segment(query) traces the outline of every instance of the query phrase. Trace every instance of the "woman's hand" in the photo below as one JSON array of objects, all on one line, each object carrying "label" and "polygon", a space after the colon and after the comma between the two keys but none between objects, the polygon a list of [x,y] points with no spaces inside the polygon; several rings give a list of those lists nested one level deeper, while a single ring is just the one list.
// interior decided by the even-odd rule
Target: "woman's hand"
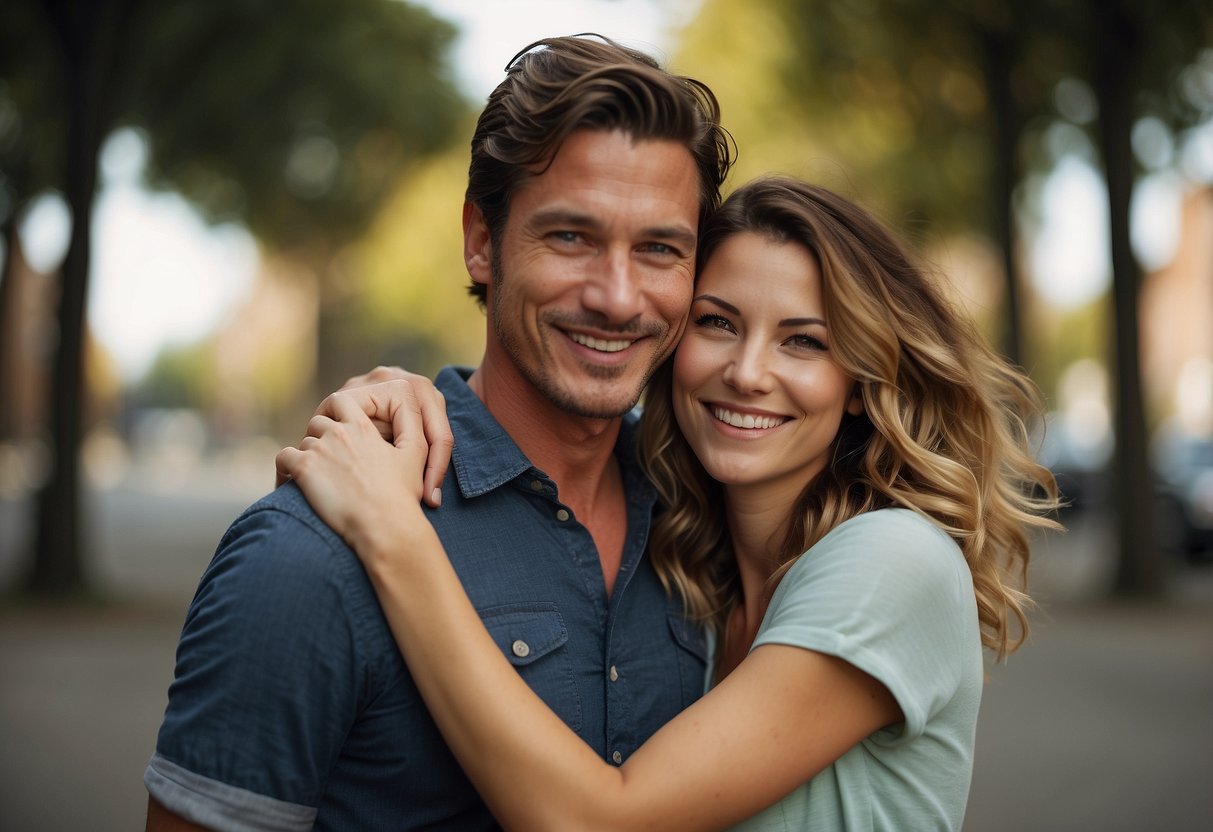
[{"label": "woman's hand", "polygon": [[[405,371],[401,368],[380,366],[368,373],[349,378],[338,392],[346,394],[361,408],[383,439],[395,444],[404,426],[397,423],[407,413],[419,412],[423,434],[428,444],[422,492],[424,503],[437,508],[441,501],[441,484],[449,464],[454,439],[446,415],[445,398],[428,378]],[[320,404],[314,416],[334,418],[333,399],[331,395]],[[282,485],[290,476],[279,463],[276,485]]]},{"label": "woman's hand", "polygon": [[[384,538],[406,534],[410,526],[430,527],[418,507],[430,472],[427,462],[434,452],[426,431],[422,403],[405,383],[397,381],[336,392],[323,401],[298,447],[286,447],[275,457],[279,479],[295,479],[318,514],[365,560],[383,549],[375,544]],[[394,442],[387,443],[375,421],[390,424]]]}]

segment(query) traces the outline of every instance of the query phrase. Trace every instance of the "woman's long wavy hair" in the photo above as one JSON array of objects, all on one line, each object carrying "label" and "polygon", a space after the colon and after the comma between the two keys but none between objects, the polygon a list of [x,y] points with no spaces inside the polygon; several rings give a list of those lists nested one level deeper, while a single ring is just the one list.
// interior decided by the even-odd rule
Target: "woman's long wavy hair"
[{"label": "woman's long wavy hair", "polygon": [[[805,247],[819,262],[832,356],[860,387],[865,411],[859,416],[844,415],[830,465],[806,485],[784,530],[771,587],[800,555],[843,521],[867,511],[894,506],[909,508],[939,525],[960,545],[971,571],[984,643],[1000,660],[1019,646],[1027,634],[1029,531],[1031,527],[1060,528],[1049,516],[1059,503],[1051,471],[1035,462],[1031,430],[1043,412],[1043,398],[1030,379],[990,349],[969,319],[948,301],[935,281],[912,262],[901,245],[868,212],[826,189],[788,178],[767,176],[737,189],[700,231],[700,269],[727,238],[746,231]],[[728,613],[739,599],[739,579],[724,516],[721,486],[707,475],[677,428],[672,407],[672,361],[656,373],[646,398],[639,448],[664,507],[655,524],[648,551],[667,591],[680,593],[691,615],[721,630]]]}]

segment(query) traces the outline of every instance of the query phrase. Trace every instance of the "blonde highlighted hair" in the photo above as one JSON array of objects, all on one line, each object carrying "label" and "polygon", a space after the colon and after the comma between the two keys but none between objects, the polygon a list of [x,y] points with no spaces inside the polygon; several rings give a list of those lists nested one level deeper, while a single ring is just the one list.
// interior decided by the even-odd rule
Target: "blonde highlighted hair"
[{"label": "blonde highlighted hair", "polygon": [[[1036,462],[1032,449],[1032,427],[1043,414],[1043,397],[1029,378],[990,349],[969,319],[946,299],[939,285],[914,263],[894,237],[863,209],[826,189],[785,177],[764,177],[735,191],[701,230],[699,261],[701,269],[724,240],[746,231],[805,247],[819,262],[832,356],[860,387],[865,411],[859,416],[844,415],[830,465],[807,485],[788,521],[778,556],[777,580],[798,557],[840,523],[863,512],[893,506],[911,509],[936,523],[958,543],[970,567],[984,643],[1001,660],[1027,637],[1029,529],[1060,527],[1049,515],[1058,505],[1057,487],[1049,470]],[[707,476],[678,430],[671,405],[672,361],[657,372],[647,394],[640,435],[641,453],[664,506],[650,538],[650,558],[667,590],[681,595],[691,615],[719,629],[739,595],[739,581],[723,515],[720,485]]]}]

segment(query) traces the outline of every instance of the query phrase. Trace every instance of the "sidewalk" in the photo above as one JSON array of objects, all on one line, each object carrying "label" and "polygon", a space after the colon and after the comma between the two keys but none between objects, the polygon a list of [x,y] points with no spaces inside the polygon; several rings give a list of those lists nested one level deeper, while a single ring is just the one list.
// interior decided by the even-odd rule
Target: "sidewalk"
[{"label": "sidewalk", "polygon": [[[966,829],[972,832],[1202,830],[1213,827],[1213,792],[1207,783],[1213,768],[1213,567],[1177,574],[1175,599],[1165,604],[1116,604],[1101,600],[1099,590],[1108,575],[1109,529],[1097,518],[1076,518],[1070,535],[1043,541],[1038,547],[1033,589],[1044,601],[1029,644],[1005,666],[992,668],[983,703],[976,765]],[[105,586],[126,588],[127,601],[71,607],[0,604],[0,831],[51,832],[86,829],[101,832],[142,829],[146,796],[140,781],[164,707],[178,631],[193,587],[224,527],[247,501],[244,494],[203,498],[161,493],[112,493],[95,499],[91,539],[98,543],[97,564]],[[12,507],[0,504],[0,527],[12,520]],[[0,577],[12,571],[0,550]]]}]

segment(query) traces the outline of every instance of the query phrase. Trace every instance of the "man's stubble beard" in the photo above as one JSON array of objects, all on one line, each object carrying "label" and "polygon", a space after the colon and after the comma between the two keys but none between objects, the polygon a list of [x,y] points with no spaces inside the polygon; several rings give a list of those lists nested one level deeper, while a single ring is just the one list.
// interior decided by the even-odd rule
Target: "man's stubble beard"
[{"label": "man's stubble beard", "polygon": [[[624,416],[635,407],[656,368],[651,366],[643,377],[637,389],[630,394],[626,404],[606,402],[588,402],[579,399],[561,386],[553,375],[547,372],[540,361],[534,366],[520,359],[524,353],[512,330],[505,324],[501,311],[502,283],[502,270],[499,255],[500,247],[494,245],[491,256],[491,272],[494,301],[492,305],[492,323],[495,335],[503,350],[526,381],[556,408],[573,416],[595,419],[612,419]],[[606,367],[582,364],[588,376],[607,381],[625,374],[625,368]]]}]

